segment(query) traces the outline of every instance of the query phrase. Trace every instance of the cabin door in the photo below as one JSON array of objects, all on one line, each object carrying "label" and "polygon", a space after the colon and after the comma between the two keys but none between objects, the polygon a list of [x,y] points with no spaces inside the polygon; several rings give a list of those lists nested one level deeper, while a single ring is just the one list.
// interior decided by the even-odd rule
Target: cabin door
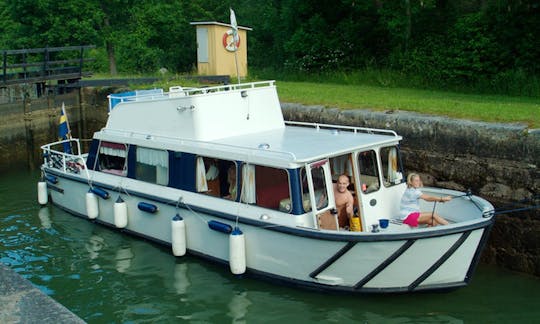
[{"label": "cabin door", "polygon": [[314,218],[314,225],[318,228],[336,230],[338,229],[338,224],[337,213],[332,213],[331,210],[335,210],[335,203],[332,184],[331,174],[328,159],[324,159],[307,165],[307,180],[309,189],[309,193],[312,209],[312,214]]}]

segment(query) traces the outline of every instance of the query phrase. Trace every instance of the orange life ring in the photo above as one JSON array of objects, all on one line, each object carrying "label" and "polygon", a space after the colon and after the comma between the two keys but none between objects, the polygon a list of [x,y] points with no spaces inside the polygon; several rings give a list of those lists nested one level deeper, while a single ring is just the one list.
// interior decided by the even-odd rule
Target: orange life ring
[{"label": "orange life ring", "polygon": [[232,52],[233,52],[239,48],[240,44],[240,37],[238,34],[238,39],[235,45],[234,43],[233,30],[231,29],[229,30],[223,34],[222,41],[224,47],[227,51]]}]

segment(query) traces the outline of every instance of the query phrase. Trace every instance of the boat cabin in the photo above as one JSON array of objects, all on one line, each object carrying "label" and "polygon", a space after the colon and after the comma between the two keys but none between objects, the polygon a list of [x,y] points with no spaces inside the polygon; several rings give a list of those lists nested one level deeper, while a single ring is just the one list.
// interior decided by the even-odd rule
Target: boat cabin
[{"label": "boat cabin", "polygon": [[204,196],[210,206],[217,199],[226,200],[230,204],[242,204],[251,208],[254,218],[279,224],[349,232],[349,221],[341,212],[335,213],[334,186],[340,175],[346,175],[350,183],[348,189],[354,197],[354,214],[360,217],[361,229],[367,231],[382,218],[393,218],[398,214],[399,200],[405,186],[399,153],[400,137],[393,131],[355,127],[284,121],[273,81],[195,89],[174,87],[167,93],[160,90],[110,95],[110,115],[106,127],[95,134],[86,163],[89,170],[161,186],[178,189]]}]

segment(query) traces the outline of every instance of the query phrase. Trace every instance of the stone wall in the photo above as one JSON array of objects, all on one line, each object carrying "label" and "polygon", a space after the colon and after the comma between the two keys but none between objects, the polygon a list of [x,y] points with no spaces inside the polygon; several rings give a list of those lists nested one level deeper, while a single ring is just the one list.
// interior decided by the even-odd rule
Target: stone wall
[{"label": "stone wall", "polygon": [[[430,185],[459,190],[471,190],[474,194],[484,197],[496,206],[504,206],[539,196],[540,192],[540,130],[531,130],[523,125],[496,124],[461,120],[396,111],[378,112],[366,110],[343,110],[318,106],[305,106],[296,104],[282,103],[284,118],[288,120],[378,128],[392,129],[404,138],[401,144],[404,167],[409,172],[415,171],[421,173],[425,185]],[[506,268],[540,276],[540,214],[538,210],[526,211],[498,215],[487,246],[483,254],[483,262],[496,263]],[[538,200],[527,204],[540,204]]]},{"label": "stone wall", "polygon": [[[110,92],[111,88],[87,88],[89,89],[74,90],[68,93],[46,97],[36,98],[28,97],[0,105],[0,111],[2,115],[0,122],[0,164],[0,171],[19,169],[33,169],[38,168],[42,160],[42,153],[39,146],[58,140],[58,123],[60,115],[60,106],[64,103],[73,137],[84,139],[90,139],[94,131],[101,129],[105,125],[107,118],[107,96]],[[89,143],[83,142],[83,147]]]},{"label": "stone wall", "polygon": [[[57,140],[57,128],[61,103],[65,102],[67,107],[79,107],[77,92],[57,97],[59,103],[55,102],[56,97],[42,98],[32,98],[28,97],[0,105],[0,109],[2,116],[0,123],[0,155],[3,157],[0,160],[0,170],[13,169],[25,169],[29,166],[33,168],[39,165],[41,158],[40,146],[46,143]],[[73,121],[69,123],[77,130],[79,117],[77,113],[79,109],[70,109],[73,116]]]}]

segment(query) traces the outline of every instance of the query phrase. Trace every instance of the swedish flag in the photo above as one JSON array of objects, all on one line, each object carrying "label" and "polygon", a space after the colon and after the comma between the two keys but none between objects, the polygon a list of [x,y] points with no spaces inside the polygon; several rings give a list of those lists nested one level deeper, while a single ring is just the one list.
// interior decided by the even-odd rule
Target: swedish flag
[{"label": "swedish flag", "polygon": [[[66,116],[64,104],[62,104],[61,113],[59,121],[58,132],[59,140],[63,140],[70,139],[71,137],[67,115]],[[64,152],[67,153],[71,154],[72,152],[71,147],[71,143],[70,142],[66,142],[64,143],[63,144]]]}]

